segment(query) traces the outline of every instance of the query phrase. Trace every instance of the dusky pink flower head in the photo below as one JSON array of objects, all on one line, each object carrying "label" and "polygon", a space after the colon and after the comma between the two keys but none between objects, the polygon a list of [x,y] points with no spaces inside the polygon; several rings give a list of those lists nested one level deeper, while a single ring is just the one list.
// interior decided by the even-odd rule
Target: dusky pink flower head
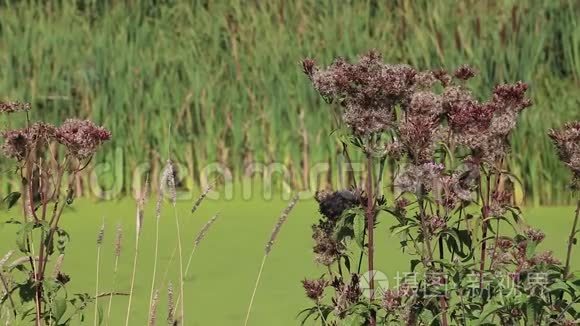
[{"label": "dusky pink flower head", "polygon": [[566,123],[562,128],[550,131],[549,135],[553,142],[557,150],[560,159],[573,173],[572,184],[573,189],[580,190],[580,121]]},{"label": "dusky pink flower head", "polygon": [[56,128],[52,125],[41,122],[36,122],[29,127],[5,131],[0,134],[5,140],[1,147],[2,151],[6,156],[19,161],[25,159],[30,152],[50,142],[55,136]]},{"label": "dusky pink flower head", "polygon": [[98,126],[89,120],[67,119],[56,131],[56,137],[57,141],[65,146],[73,156],[79,159],[85,159],[93,155],[102,144],[111,138],[111,134],[107,129]]},{"label": "dusky pink flower head", "polygon": [[456,69],[454,73],[454,77],[458,78],[458,79],[466,81],[476,76],[477,74],[474,68],[468,65],[465,64],[460,66]]},{"label": "dusky pink flower head", "polygon": [[21,112],[25,112],[30,110],[30,105],[29,103],[17,102],[0,102],[0,113],[8,113]]},{"label": "dusky pink flower head", "polygon": [[416,70],[408,65],[389,65],[383,63],[381,55],[376,51],[372,51],[360,57],[358,63],[352,64],[341,58],[335,60],[333,64],[325,69],[321,69],[316,66],[313,60],[307,59],[303,61],[303,69],[312,82],[315,88],[325,100],[330,101],[337,100],[345,109],[343,120],[347,126],[351,128],[354,134],[360,136],[365,136],[384,131],[390,127],[392,120],[392,111],[395,105],[403,100],[415,83]]},{"label": "dusky pink flower head", "polygon": [[329,282],[323,279],[319,279],[309,280],[306,279],[302,281],[303,287],[308,298],[315,301],[319,301],[323,295],[325,287],[329,285]]}]

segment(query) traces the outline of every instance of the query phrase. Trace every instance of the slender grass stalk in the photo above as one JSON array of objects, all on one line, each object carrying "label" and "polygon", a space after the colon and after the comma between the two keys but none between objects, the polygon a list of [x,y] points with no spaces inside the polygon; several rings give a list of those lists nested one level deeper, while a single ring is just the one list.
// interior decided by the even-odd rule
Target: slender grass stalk
[{"label": "slender grass stalk", "polygon": [[96,243],[97,247],[97,256],[96,269],[95,302],[94,325],[97,326],[98,324],[98,302],[97,298],[99,294],[99,277],[100,267],[101,249],[104,236],[104,232],[105,226],[104,219],[103,217],[103,222],[100,230],[98,234]]},{"label": "slender grass stalk", "polygon": [[573,223],[568,241],[567,250],[566,261],[564,271],[564,278],[568,277],[570,265],[572,249],[575,241],[576,233],[578,232],[577,229],[578,221],[580,213],[580,200],[578,200]]},{"label": "slender grass stalk", "polygon": [[122,242],[123,232],[121,224],[117,224],[117,229],[115,241],[115,258],[113,271],[112,280],[113,285],[112,286],[113,290],[110,295],[108,304],[107,313],[107,324],[109,324],[110,320],[111,311],[113,294],[116,290],[116,285],[119,259],[121,254],[122,246]]},{"label": "slender grass stalk", "polygon": [[169,159],[167,165],[167,178],[169,187],[170,195],[170,199],[172,203],[174,214],[176,226],[177,243],[179,260],[179,267],[180,279],[179,283],[180,289],[180,296],[181,300],[177,302],[177,305],[180,306],[181,319],[181,323],[185,325],[184,306],[184,270],[182,246],[181,233],[179,219],[179,215],[176,206],[176,202],[177,198],[173,164]]},{"label": "slender grass stalk", "polygon": [[17,316],[17,311],[15,303],[12,298],[10,288],[9,290],[8,282],[4,276],[3,271],[3,267],[4,265],[13,254],[14,252],[15,251],[11,250],[0,260],[0,281],[1,281],[4,288],[9,301],[12,307],[13,312],[15,317]]},{"label": "slender grass stalk", "polygon": [[153,306],[152,302],[154,297],[157,267],[158,263],[159,239],[159,224],[161,215],[161,211],[163,203],[163,199],[164,193],[163,188],[167,181],[166,170],[165,169],[159,182],[158,189],[156,207],[155,238],[154,260],[153,269],[153,273],[152,277],[150,294],[149,307],[150,307],[149,314],[150,316],[152,313],[151,309]]},{"label": "slender grass stalk", "polygon": [[191,264],[194,253],[199,245],[200,242],[204,239],[207,234],[207,233],[213,224],[217,219],[219,215],[220,214],[216,214],[205,224],[199,232],[194,241],[194,244],[187,263],[185,271],[185,275],[187,275]]},{"label": "slender grass stalk", "polygon": [[129,323],[131,311],[132,300],[134,292],[134,288],[136,272],[138,259],[140,238],[143,224],[144,205],[147,194],[148,182],[148,176],[147,178],[145,187],[141,192],[139,200],[137,205],[136,224],[135,252],[134,257],[132,272],[131,282],[129,296],[129,302],[128,302],[126,318],[125,326],[129,326]]},{"label": "slender grass stalk", "polygon": [[[185,270],[184,275],[187,276],[194,253],[199,245],[199,244],[205,237],[209,229],[218,217],[220,215],[216,214],[204,225],[196,237],[194,241],[194,245],[190,254]],[[178,302],[180,301],[182,294],[181,292],[178,296],[177,301]]]},{"label": "slender grass stalk", "polygon": [[270,238],[266,245],[264,254],[259,270],[253,290],[252,294],[247,311],[245,319],[244,325],[247,326],[250,316],[255,297],[261,278],[264,267],[268,256],[271,251],[277,237],[283,225],[287,219],[290,213],[298,201],[299,197],[296,194],[291,200],[288,205],[283,211],[279,218],[271,233]]}]

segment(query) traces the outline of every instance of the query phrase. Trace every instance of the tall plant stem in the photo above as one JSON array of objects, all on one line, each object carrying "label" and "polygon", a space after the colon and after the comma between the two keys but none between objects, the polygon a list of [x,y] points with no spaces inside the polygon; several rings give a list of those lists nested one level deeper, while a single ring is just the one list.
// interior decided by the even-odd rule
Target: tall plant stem
[{"label": "tall plant stem", "polygon": [[261,277],[266,260],[269,254],[265,254],[262,260],[257,277],[256,281],[251,298],[247,311],[246,317],[245,319],[244,326],[247,326],[248,324],[249,319],[254,300]]},{"label": "tall plant stem", "polygon": [[108,306],[107,311],[107,324],[109,324],[111,311],[112,305],[112,298],[115,291],[117,275],[118,267],[119,256],[116,256],[114,264],[113,277],[112,284],[113,282],[113,291],[111,291],[109,298]]},{"label": "tall plant stem", "polygon": [[568,241],[566,260],[566,262],[564,272],[564,278],[567,278],[568,276],[570,265],[571,255],[572,249],[577,231],[577,226],[580,213],[580,200],[578,200],[574,219],[570,235]]},{"label": "tall plant stem", "polygon": [[126,321],[125,326],[129,326],[129,322],[131,310],[131,307],[133,295],[135,280],[137,266],[137,262],[139,250],[139,246],[140,234],[139,229],[137,232],[135,246],[135,251],[133,265],[131,282],[129,296],[129,300],[127,310]]},{"label": "tall plant stem", "polygon": [[[374,208],[374,204],[375,200],[373,192],[372,158],[369,152],[367,154],[367,178],[366,182],[367,204],[366,214],[368,241],[368,260],[369,278],[370,300],[371,303],[374,299],[374,230],[374,219],[375,215]],[[372,326],[376,325],[376,320],[372,312],[370,322]]]},{"label": "tall plant stem", "polygon": [[480,290],[483,290],[483,279],[485,267],[487,245],[486,236],[487,238],[488,224],[489,208],[491,197],[491,178],[489,173],[486,178],[486,184],[487,190],[484,197],[482,210],[482,234],[480,260],[480,265],[479,286]]},{"label": "tall plant stem", "polygon": [[176,304],[180,305],[181,319],[181,324],[186,325],[184,315],[184,273],[183,262],[182,245],[180,227],[179,218],[176,206],[174,201],[174,214],[176,223],[176,227],[178,247],[179,262],[180,278],[180,289],[181,301]]},{"label": "tall plant stem", "polygon": [[158,259],[159,236],[159,222],[160,218],[158,217],[157,216],[155,230],[156,228],[154,256],[153,273],[152,277],[151,286],[149,306],[149,314],[147,315],[151,316],[151,312],[153,297],[154,297],[155,287],[156,275]]}]

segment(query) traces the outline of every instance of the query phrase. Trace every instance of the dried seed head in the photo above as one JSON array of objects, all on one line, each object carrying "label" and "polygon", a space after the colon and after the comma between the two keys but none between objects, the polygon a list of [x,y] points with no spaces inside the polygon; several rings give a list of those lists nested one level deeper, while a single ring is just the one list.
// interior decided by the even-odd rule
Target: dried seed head
[{"label": "dried seed head", "polygon": [[196,248],[199,244],[205,237],[210,228],[216,220],[218,218],[219,214],[216,214],[205,224],[199,232],[194,241],[194,245]]},{"label": "dried seed head", "polygon": [[149,176],[147,175],[144,187],[141,189],[137,203],[136,225],[137,233],[139,235],[142,229],[144,218],[144,207],[148,196],[149,182]]},{"label": "dried seed head", "polygon": [[122,225],[119,223],[117,226],[115,241],[115,257],[117,258],[121,255],[122,247],[122,242],[123,232]]},{"label": "dried seed head", "polygon": [[173,325],[175,321],[174,312],[175,308],[174,301],[174,297],[173,286],[172,282],[169,282],[167,291],[168,305],[168,312],[167,321],[169,325]]},{"label": "dried seed head", "polygon": [[22,112],[26,112],[30,110],[30,104],[28,103],[18,102],[14,101],[16,102],[0,102],[0,113],[7,113]]},{"label": "dried seed head", "polygon": [[58,278],[61,273],[64,259],[64,254],[60,254],[57,258],[53,271],[53,278],[56,279]]},{"label": "dried seed head", "polygon": [[198,198],[194,204],[192,208],[191,213],[194,213],[199,207],[203,201],[206,197],[209,192],[212,188],[212,186],[211,184],[207,186],[202,193]]},{"label": "dried seed head", "polygon": [[105,224],[103,223],[98,233],[96,242],[97,246],[101,246],[103,241],[104,236]]},{"label": "dried seed head", "polygon": [[164,173],[163,179],[166,180],[168,188],[169,188],[169,193],[170,199],[174,207],[176,205],[177,195],[176,190],[175,171],[173,163],[171,160],[167,160],[167,163],[165,168]]},{"label": "dried seed head", "polygon": [[155,290],[152,301],[150,310],[151,312],[149,318],[149,326],[154,326],[156,325],[157,315],[157,309],[159,301],[159,291],[157,290]]},{"label": "dried seed head", "polygon": [[265,247],[265,254],[267,255],[269,254],[276,239],[279,233],[281,228],[287,219],[290,213],[298,201],[299,197],[297,194],[291,200],[280,216],[272,232],[269,240]]},{"label": "dried seed head", "polygon": [[0,271],[1,271],[3,267],[13,254],[14,252],[15,251],[11,250],[9,252],[4,255],[2,259],[0,259]]}]

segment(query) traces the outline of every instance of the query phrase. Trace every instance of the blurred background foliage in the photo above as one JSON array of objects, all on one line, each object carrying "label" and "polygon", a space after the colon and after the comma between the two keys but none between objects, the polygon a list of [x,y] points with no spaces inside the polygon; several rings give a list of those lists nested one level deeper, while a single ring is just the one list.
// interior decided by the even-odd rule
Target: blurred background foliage
[{"label": "blurred background foliage", "polygon": [[[494,84],[522,80],[529,83],[534,106],[523,114],[521,125],[512,138],[514,149],[509,168],[524,181],[523,189],[529,204],[558,204],[570,201],[566,187],[569,177],[555,155],[546,133],[549,128],[580,117],[580,2],[571,0],[535,1],[434,1],[428,0],[371,1],[298,0],[294,1],[113,1],[4,1],[0,3],[0,100],[28,100],[33,106],[32,118],[58,122],[73,116],[92,119],[112,130],[114,138],[99,155],[95,162],[115,161],[123,167],[113,178],[122,180],[122,189],[130,192],[135,169],[147,170],[155,177],[163,165],[170,145],[177,161],[183,164],[184,188],[197,187],[200,169],[216,161],[228,167],[236,180],[242,178],[250,162],[282,163],[288,166],[293,185],[301,189],[307,185],[309,169],[314,163],[326,162],[336,166],[341,148],[330,135],[335,125],[332,113],[322,102],[301,72],[300,59],[313,56],[320,64],[328,65],[336,55],[355,60],[357,54],[377,48],[390,63],[407,63],[421,69],[440,68],[452,69],[465,62],[479,69],[479,76],[470,83],[481,97],[487,97]],[[4,159],[0,162],[2,193],[10,187],[9,166]],[[90,186],[86,176],[77,182],[80,191]],[[0,126],[15,124],[2,116]]]}]

